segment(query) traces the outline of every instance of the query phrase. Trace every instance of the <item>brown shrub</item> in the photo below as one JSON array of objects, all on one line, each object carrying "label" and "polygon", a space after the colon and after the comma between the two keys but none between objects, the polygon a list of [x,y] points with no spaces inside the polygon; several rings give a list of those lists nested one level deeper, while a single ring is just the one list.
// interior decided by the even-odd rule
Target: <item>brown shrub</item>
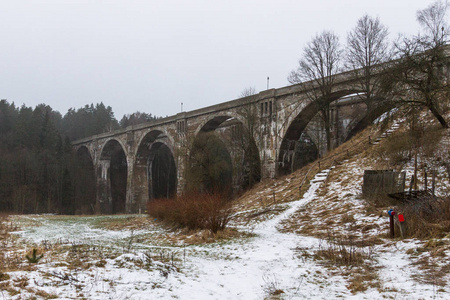
[{"label": "brown shrub", "polygon": [[168,223],[174,224],[191,229],[207,229],[214,233],[224,229],[229,222],[231,212],[229,202],[219,194],[215,193],[190,193],[174,199],[156,199],[148,202],[148,212],[150,216],[164,221]]}]

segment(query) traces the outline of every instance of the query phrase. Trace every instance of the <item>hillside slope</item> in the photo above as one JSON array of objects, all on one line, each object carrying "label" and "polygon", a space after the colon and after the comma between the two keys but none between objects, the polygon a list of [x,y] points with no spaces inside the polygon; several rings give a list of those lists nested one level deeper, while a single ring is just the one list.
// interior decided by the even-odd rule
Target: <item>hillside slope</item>
[{"label": "hillside slope", "polygon": [[[0,299],[52,298],[67,299],[321,299],[329,298],[364,299],[450,299],[449,281],[450,277],[450,237],[445,221],[434,225],[436,230],[432,238],[389,238],[388,233],[389,224],[386,210],[397,206],[391,202],[363,200],[361,193],[363,171],[367,169],[389,168],[393,166],[392,157],[385,156],[389,144],[398,143],[400,134],[408,126],[401,116],[393,122],[367,129],[320,160],[286,177],[262,182],[234,202],[234,217],[229,229],[214,236],[205,231],[195,232],[169,228],[145,216],[58,216],[40,215],[14,216],[7,222],[15,232],[2,236],[0,256],[4,264],[0,267]],[[433,164],[438,170],[437,190],[442,196],[448,192],[448,176],[441,162],[448,162],[450,131],[439,130],[439,143],[433,147],[439,154],[441,161]],[[33,247],[45,256],[37,263],[29,263],[23,258]],[[413,165],[410,160],[402,163],[408,177],[412,174]],[[431,165],[435,159],[423,157],[420,163]]]}]

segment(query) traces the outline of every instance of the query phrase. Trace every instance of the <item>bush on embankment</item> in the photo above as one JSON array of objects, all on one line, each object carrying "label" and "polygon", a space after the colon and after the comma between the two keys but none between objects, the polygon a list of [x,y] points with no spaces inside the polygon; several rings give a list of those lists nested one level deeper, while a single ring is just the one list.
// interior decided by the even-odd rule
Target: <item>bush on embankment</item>
[{"label": "bush on embankment", "polygon": [[228,199],[217,193],[189,193],[179,197],[171,199],[156,199],[149,201],[147,206],[149,215],[164,222],[181,226],[192,230],[199,229],[206,229],[214,233],[224,229],[230,220],[231,211]]}]

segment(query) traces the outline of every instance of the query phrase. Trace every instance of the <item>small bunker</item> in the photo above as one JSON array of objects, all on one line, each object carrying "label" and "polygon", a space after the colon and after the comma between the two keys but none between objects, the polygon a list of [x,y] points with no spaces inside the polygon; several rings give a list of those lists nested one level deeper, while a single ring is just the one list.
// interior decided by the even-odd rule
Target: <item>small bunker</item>
[{"label": "small bunker", "polygon": [[405,182],[406,172],[396,172],[392,170],[364,170],[363,187],[363,196],[368,197],[380,195],[385,195],[395,193],[403,192],[405,188]]}]

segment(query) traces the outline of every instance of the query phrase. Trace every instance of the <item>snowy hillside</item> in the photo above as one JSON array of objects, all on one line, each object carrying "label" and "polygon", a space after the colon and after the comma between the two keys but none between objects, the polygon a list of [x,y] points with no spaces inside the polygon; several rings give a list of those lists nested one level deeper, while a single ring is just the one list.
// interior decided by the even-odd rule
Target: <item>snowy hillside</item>
[{"label": "snowy hillside", "polygon": [[[205,232],[188,232],[168,228],[144,215],[92,216],[79,217],[71,216],[32,215],[11,217],[13,226],[19,226],[12,235],[4,238],[2,260],[9,271],[0,275],[0,299],[28,299],[34,296],[38,299],[310,299],[450,299],[450,261],[450,236],[429,240],[388,238],[389,219],[384,208],[369,208],[361,196],[363,172],[380,162],[372,157],[379,145],[366,142],[377,134],[373,129],[367,131],[329,155],[330,159],[323,159],[321,165],[315,164],[281,179],[263,183],[236,201],[234,218],[228,230],[213,237]],[[28,263],[23,257],[33,248],[37,248],[44,256],[37,264]],[[443,176],[438,188],[443,191],[449,182]]]}]

